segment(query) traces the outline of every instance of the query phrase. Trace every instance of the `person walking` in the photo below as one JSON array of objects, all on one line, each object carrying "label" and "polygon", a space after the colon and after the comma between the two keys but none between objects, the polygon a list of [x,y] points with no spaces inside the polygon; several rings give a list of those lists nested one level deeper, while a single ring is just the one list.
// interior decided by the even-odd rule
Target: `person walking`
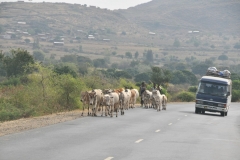
[{"label": "person walking", "polygon": [[144,80],[141,84],[139,94],[140,92],[141,102],[141,107],[143,107],[143,101],[144,103],[142,95],[146,89],[147,88],[145,83]]}]

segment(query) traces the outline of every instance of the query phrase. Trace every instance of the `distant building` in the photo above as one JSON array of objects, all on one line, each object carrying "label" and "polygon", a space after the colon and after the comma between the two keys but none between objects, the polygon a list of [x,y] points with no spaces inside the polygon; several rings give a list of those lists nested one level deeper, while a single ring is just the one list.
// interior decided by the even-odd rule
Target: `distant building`
[{"label": "distant building", "polygon": [[53,45],[56,46],[64,46],[64,42],[53,42]]},{"label": "distant building", "polygon": [[22,34],[27,35],[31,35],[27,32],[22,32]]},{"label": "distant building", "polygon": [[94,39],[96,38],[92,35],[88,35],[88,39]]},{"label": "distant building", "polygon": [[151,35],[155,35],[157,33],[151,32],[148,33]]},{"label": "distant building", "polygon": [[25,25],[27,23],[25,22],[18,22],[16,23]]}]

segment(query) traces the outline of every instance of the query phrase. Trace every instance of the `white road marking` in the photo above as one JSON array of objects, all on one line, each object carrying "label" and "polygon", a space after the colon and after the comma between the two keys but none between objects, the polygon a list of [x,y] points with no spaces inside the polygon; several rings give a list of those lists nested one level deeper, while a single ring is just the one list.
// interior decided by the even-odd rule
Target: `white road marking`
[{"label": "white road marking", "polygon": [[105,159],[103,160],[110,160],[114,158],[115,157],[109,157]]},{"label": "white road marking", "polygon": [[155,132],[158,133],[156,132],[160,132],[160,130],[156,130]]},{"label": "white road marking", "polygon": [[186,114],[185,116],[187,116]]},{"label": "white road marking", "polygon": [[181,118],[177,119],[180,120],[180,119]]},{"label": "white road marking", "polygon": [[173,124],[171,123],[168,124],[169,126]]},{"label": "white road marking", "polygon": [[137,140],[135,143],[139,143],[144,140],[142,139]]}]

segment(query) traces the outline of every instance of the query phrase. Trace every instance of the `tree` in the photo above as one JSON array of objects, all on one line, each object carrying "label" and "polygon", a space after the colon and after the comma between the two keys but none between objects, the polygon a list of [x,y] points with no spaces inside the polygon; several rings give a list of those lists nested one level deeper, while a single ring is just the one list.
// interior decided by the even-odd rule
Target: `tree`
[{"label": "tree", "polygon": [[39,41],[38,37],[36,40],[35,38],[33,45],[33,49],[40,49]]},{"label": "tree", "polygon": [[130,52],[126,52],[125,55],[127,58],[132,58],[132,53]]},{"label": "tree", "polygon": [[175,40],[173,44],[174,47],[180,47],[180,42],[176,37]]},{"label": "tree", "polygon": [[188,83],[186,84],[196,85],[198,81],[197,80],[196,76],[193,73],[186,70],[181,70],[183,71],[178,70],[178,71],[173,72],[172,76],[171,83],[176,84],[181,84]]},{"label": "tree", "polygon": [[33,54],[34,59],[40,61],[44,61],[45,56],[44,55],[41,51],[34,51]]},{"label": "tree", "polygon": [[223,54],[219,56],[218,59],[219,60],[224,60],[222,61],[227,60],[228,60],[228,56]]},{"label": "tree", "polygon": [[115,51],[113,51],[112,54],[114,56],[118,53]]},{"label": "tree", "polygon": [[137,59],[139,55],[138,51],[136,51],[134,55],[135,59]]},{"label": "tree", "polygon": [[153,62],[153,58],[154,60],[153,55],[153,54],[152,50],[148,50],[146,54],[146,60],[149,62]]},{"label": "tree", "polygon": [[7,75],[6,70],[4,64],[4,60],[3,62],[4,58],[4,53],[3,55],[2,51],[0,51],[0,76],[4,76],[5,77]]},{"label": "tree", "polygon": [[25,41],[24,39],[25,43],[30,43],[30,39],[25,39]]},{"label": "tree", "polygon": [[122,31],[121,35],[126,35],[126,32],[124,31]]},{"label": "tree", "polygon": [[149,73],[139,73],[141,74],[137,74],[134,78],[135,81],[138,82],[142,82],[143,81],[148,82],[150,80],[150,76]]},{"label": "tree", "polygon": [[86,63],[82,63],[78,64],[78,72],[84,76],[85,75],[88,73],[88,64]]},{"label": "tree", "polygon": [[171,79],[172,76],[169,70],[163,69],[159,67],[152,67],[151,80],[152,82],[158,85],[163,85],[167,86],[167,85]]},{"label": "tree", "polygon": [[234,46],[235,49],[240,49],[240,43],[236,43]]},{"label": "tree", "polygon": [[31,56],[27,50],[20,49],[16,49],[18,50],[11,50],[12,57],[7,56],[7,57],[4,58],[4,62],[6,69],[7,75],[8,77],[21,75],[25,73],[29,73],[31,72],[31,68],[29,66],[30,64],[34,64],[34,60],[32,54]]},{"label": "tree", "polygon": [[94,60],[93,61],[94,67],[99,68],[97,67],[102,67],[103,68],[107,67],[107,64],[105,60],[103,59],[96,59]]},{"label": "tree", "polygon": [[81,44],[79,47],[79,53],[83,52],[83,49]]},{"label": "tree", "polygon": [[62,62],[71,62],[76,63],[78,59],[76,55],[66,55],[60,58]]},{"label": "tree", "polygon": [[206,74],[206,70],[211,66],[209,64],[201,63],[199,64],[197,64],[192,67],[192,71],[194,74],[198,74],[201,75],[201,76]]},{"label": "tree", "polygon": [[77,75],[75,71],[68,66],[57,66],[56,68],[55,66],[54,72],[60,75],[65,74],[69,74],[73,76],[75,79],[77,76]]},{"label": "tree", "polygon": [[137,61],[131,61],[130,66],[132,67],[136,66],[141,62]]},{"label": "tree", "polygon": [[128,72],[124,71],[116,71],[115,76],[119,78],[122,78],[131,79],[132,77]]}]

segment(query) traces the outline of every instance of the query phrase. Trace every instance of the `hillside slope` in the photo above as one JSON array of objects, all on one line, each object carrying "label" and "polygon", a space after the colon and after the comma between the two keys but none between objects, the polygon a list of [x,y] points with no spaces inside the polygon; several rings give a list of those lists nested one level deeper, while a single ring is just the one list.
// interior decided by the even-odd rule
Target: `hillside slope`
[{"label": "hillside slope", "polygon": [[137,23],[138,25],[143,26],[149,29],[158,31],[169,30],[198,30],[210,32],[227,33],[231,32],[232,33],[239,32],[240,28],[240,0],[201,0],[202,1],[194,0],[173,0],[169,1],[163,0],[153,0],[153,1],[124,10],[119,10],[118,12],[129,18],[132,21]]},{"label": "hillside slope", "polygon": [[[110,10],[93,7],[89,7],[82,5],[77,4],[57,3],[25,3],[14,2],[12,3],[0,3],[0,24],[6,29],[24,29],[25,26],[25,30],[30,28],[35,30],[39,30],[39,32],[55,32],[61,34],[68,33],[72,31],[80,30],[88,34],[103,32],[113,34],[117,34],[126,31],[130,32],[134,30],[141,29],[138,25],[138,27],[119,13]],[[26,22],[27,25],[17,25],[17,22]]]}]

